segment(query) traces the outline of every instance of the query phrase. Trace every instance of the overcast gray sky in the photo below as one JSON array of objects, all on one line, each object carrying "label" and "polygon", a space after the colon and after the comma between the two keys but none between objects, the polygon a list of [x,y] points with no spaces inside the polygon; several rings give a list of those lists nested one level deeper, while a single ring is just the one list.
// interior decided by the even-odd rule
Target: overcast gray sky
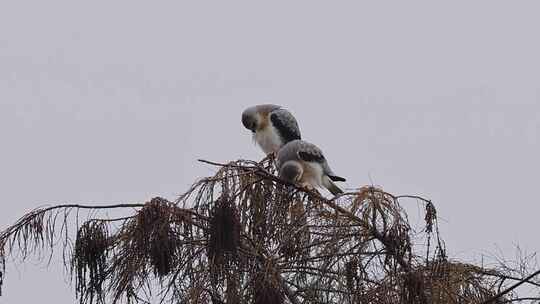
[{"label": "overcast gray sky", "polygon": [[[143,202],[158,194],[173,200],[197,178],[212,174],[216,169],[196,162],[199,157],[222,162],[239,158],[260,159],[263,154],[252,144],[249,133],[240,123],[241,110],[256,103],[281,103],[297,116],[305,139],[321,146],[337,174],[347,177],[349,189],[372,183],[396,194],[420,194],[434,201],[442,218],[442,235],[452,256],[474,261],[499,249],[511,257],[516,243],[529,252],[540,251],[537,227],[539,210],[537,190],[540,172],[540,39],[539,1],[272,1],[212,1],[4,1],[0,4],[0,171],[1,196],[0,229],[4,229],[29,210],[46,203]],[[56,259],[50,268],[30,263],[16,267],[10,264],[0,303],[74,303],[75,297]],[[411,202],[410,213],[419,213]]]}]

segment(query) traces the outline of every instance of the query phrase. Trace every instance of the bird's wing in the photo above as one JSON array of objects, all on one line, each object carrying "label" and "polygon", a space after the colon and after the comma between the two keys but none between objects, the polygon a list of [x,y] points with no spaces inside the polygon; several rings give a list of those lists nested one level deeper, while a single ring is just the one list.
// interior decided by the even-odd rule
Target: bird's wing
[{"label": "bird's wing", "polygon": [[300,159],[307,162],[316,162],[322,164],[320,165],[324,165],[326,162],[325,158],[321,150],[314,145],[305,143],[298,147],[297,154],[299,158]]},{"label": "bird's wing", "polygon": [[333,181],[341,181],[343,182],[347,180],[342,177],[336,175],[330,167],[321,150],[313,144],[309,144],[304,142],[298,149],[297,153],[299,158],[304,161],[309,162],[317,162],[322,166],[324,174],[325,174]]},{"label": "bird's wing", "polygon": [[346,180],[345,178],[335,175],[328,175],[328,176],[332,181],[336,181],[345,182]]},{"label": "bird's wing", "polygon": [[270,119],[273,125],[278,131],[281,137],[285,142],[289,142],[297,139],[301,139],[300,129],[296,120],[290,112],[285,109],[278,109],[270,112]]},{"label": "bird's wing", "polygon": [[343,192],[343,190],[336,185],[332,180],[331,177],[326,178],[328,179],[323,179],[324,186],[334,195],[342,194]]}]

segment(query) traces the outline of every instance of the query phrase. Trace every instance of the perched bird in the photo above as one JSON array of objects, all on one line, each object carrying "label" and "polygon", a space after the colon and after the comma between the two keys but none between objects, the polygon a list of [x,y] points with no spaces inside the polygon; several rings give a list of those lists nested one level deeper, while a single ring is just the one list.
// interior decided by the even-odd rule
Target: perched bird
[{"label": "perched bird", "polygon": [[253,132],[253,140],[261,147],[265,154],[276,154],[282,146],[293,140],[301,139],[300,129],[296,120],[292,114],[287,110],[278,105],[266,104],[249,107],[242,114],[242,122],[245,127]]},{"label": "perched bird", "polygon": [[321,150],[315,145],[302,140],[294,140],[284,145],[279,151],[277,155],[277,164],[280,178],[293,183],[298,183],[309,188],[323,187],[329,190],[332,194],[336,195],[344,192],[333,182],[336,181],[346,181],[345,178],[336,175],[329,166]]}]

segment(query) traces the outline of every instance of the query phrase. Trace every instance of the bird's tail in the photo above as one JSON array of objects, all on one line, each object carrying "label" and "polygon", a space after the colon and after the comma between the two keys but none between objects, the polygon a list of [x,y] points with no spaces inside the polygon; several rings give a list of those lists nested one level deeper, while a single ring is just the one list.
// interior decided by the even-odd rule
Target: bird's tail
[{"label": "bird's tail", "polygon": [[324,180],[324,186],[334,195],[342,194],[343,192],[343,190],[338,187],[330,178],[326,177]]}]

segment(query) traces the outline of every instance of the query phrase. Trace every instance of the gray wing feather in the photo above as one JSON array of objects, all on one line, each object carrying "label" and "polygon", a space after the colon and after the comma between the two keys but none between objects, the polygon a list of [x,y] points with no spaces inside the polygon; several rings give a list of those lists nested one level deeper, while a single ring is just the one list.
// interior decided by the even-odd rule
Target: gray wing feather
[{"label": "gray wing feather", "polygon": [[313,144],[305,142],[300,142],[298,149],[298,154],[299,158],[305,161],[312,162],[316,162],[320,163],[323,169],[323,172],[334,180],[344,181],[344,179],[336,175],[330,167],[321,149]]},{"label": "gray wing feather", "polygon": [[323,154],[322,150],[313,144],[300,140],[295,140],[288,143],[279,150],[277,157],[278,168],[287,161],[292,160],[298,160],[308,162],[316,162],[322,165],[324,174],[328,176],[333,180],[338,181],[345,181],[345,179],[336,175],[335,174],[330,167]]},{"label": "gray wing feather", "polygon": [[322,152],[319,148],[312,144],[306,142],[302,142],[299,146],[297,150],[298,157],[302,160],[308,162],[315,162],[320,163],[322,164],[326,162],[325,158]]},{"label": "gray wing feather", "polygon": [[289,142],[297,139],[301,139],[301,135],[299,127],[297,121],[293,115],[289,111],[285,109],[280,108],[275,110],[271,111],[270,115],[270,119],[272,122],[275,128],[279,131],[280,135],[285,142]]}]

